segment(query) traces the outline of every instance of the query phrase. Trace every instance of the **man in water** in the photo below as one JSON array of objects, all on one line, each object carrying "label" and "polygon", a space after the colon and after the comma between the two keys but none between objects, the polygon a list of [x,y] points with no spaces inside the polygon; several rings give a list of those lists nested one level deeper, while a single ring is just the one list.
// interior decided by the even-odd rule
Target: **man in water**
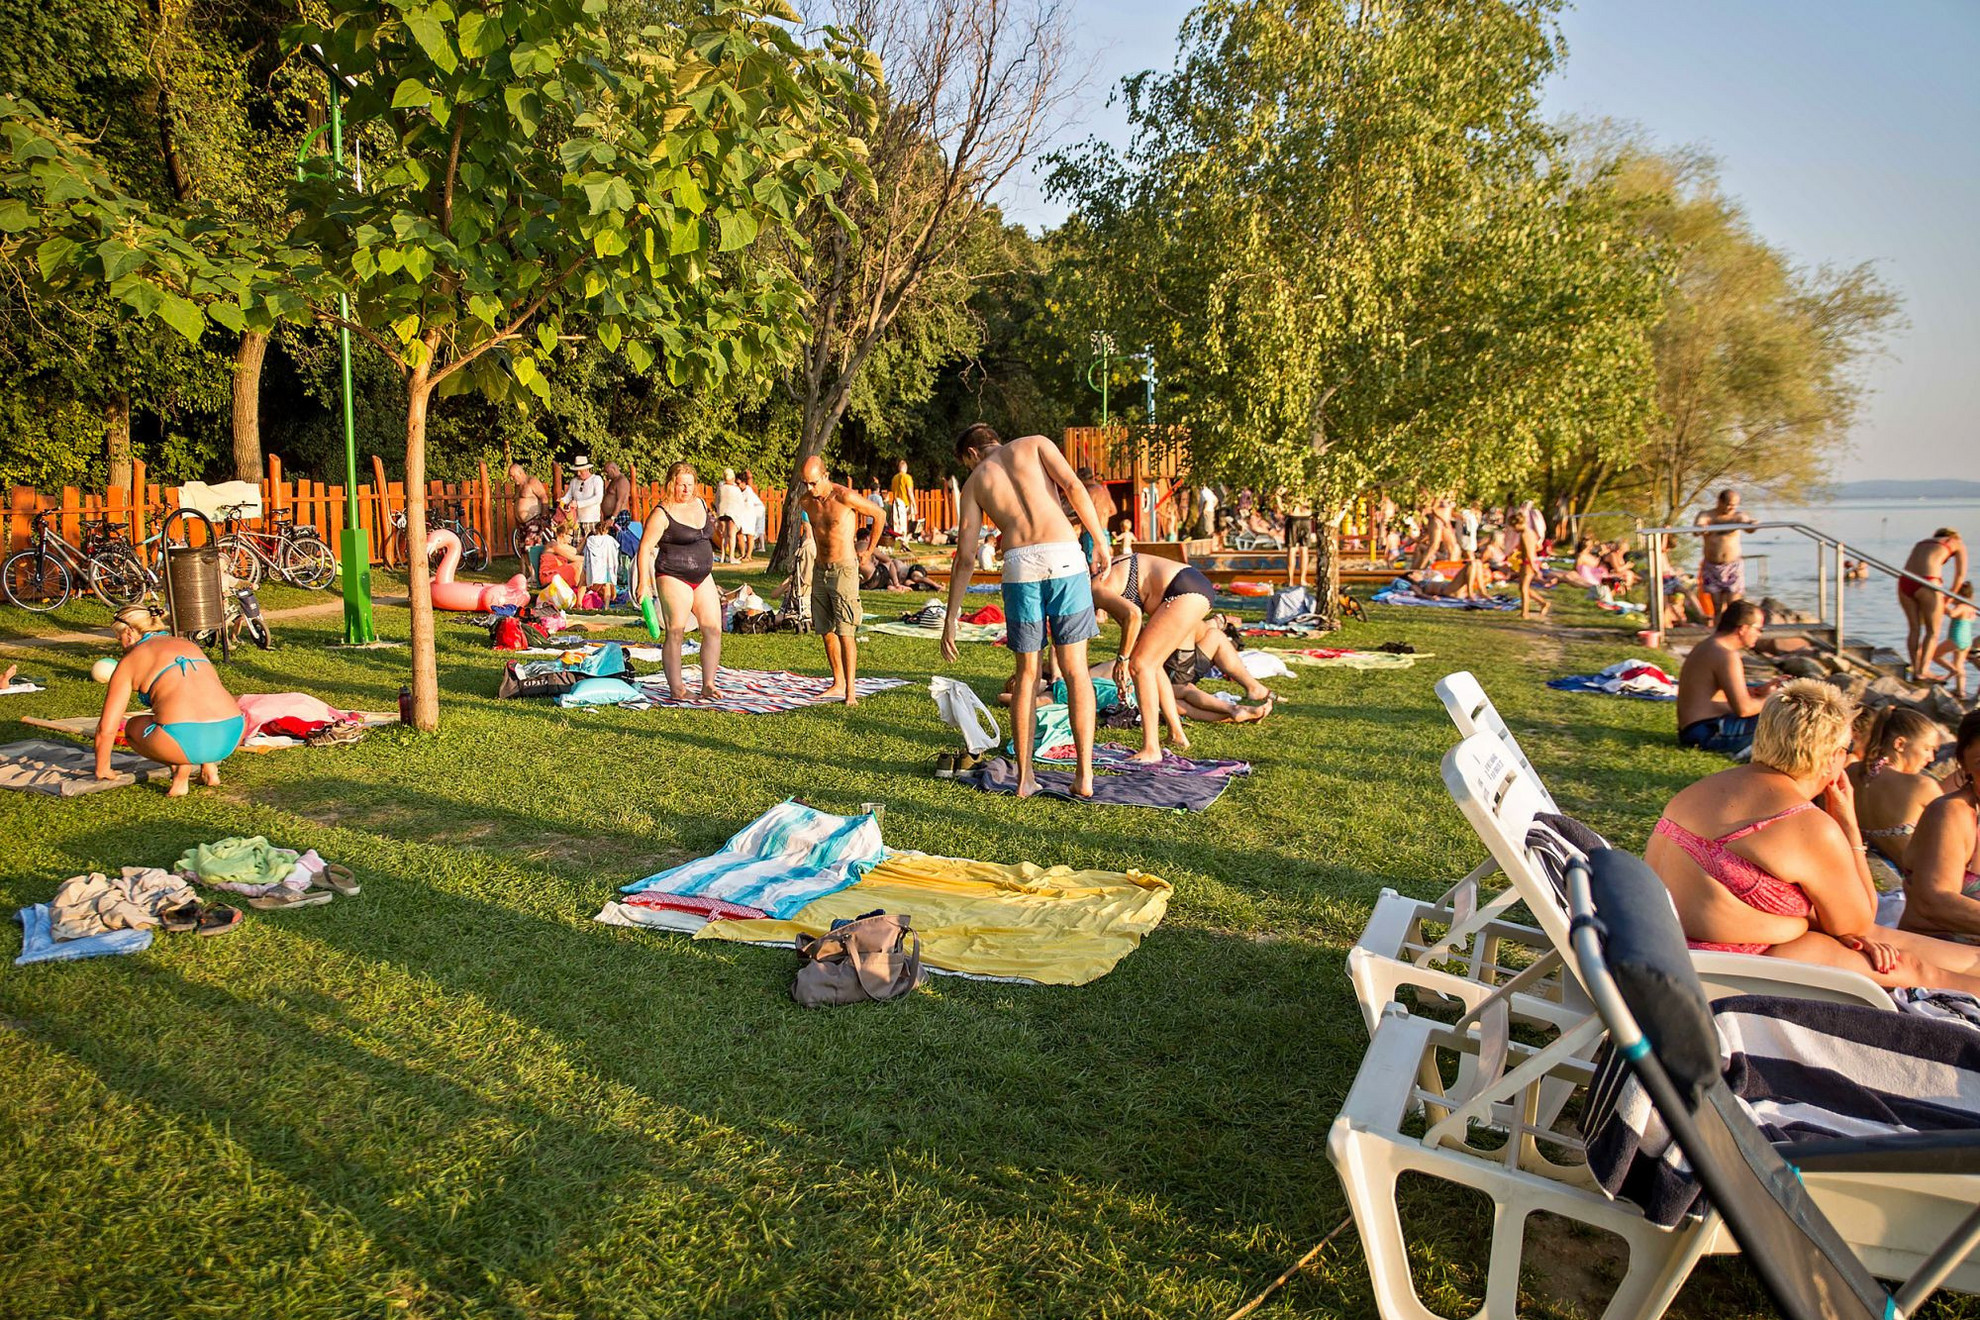
[{"label": "man in water", "polygon": [[878,504],[844,486],[830,482],[823,459],[815,454],[806,460],[799,476],[805,490],[800,502],[818,551],[818,563],[813,575],[811,602],[813,625],[823,638],[834,682],[824,696],[842,699],[849,708],[858,705],[856,631],[861,615],[859,562],[854,540],[857,525],[862,516],[880,527],[885,514]]},{"label": "man in water", "polygon": [[621,512],[630,513],[632,502],[631,481],[615,461],[608,460],[603,467],[605,489],[600,511],[601,525],[610,526]]},{"label": "man in water", "polygon": [[1904,566],[1906,571],[1934,585],[1928,587],[1906,578],[1899,579],[1897,587],[1900,605],[1907,619],[1907,647],[1912,681],[1929,682],[1930,663],[1937,646],[1939,626],[1946,609],[1944,565],[1950,560],[1955,564],[1948,581],[1956,584],[1966,579],[1968,555],[1958,531],[1944,526],[1912,548]]},{"label": "man in water", "polygon": [[[979,422],[962,431],[954,446],[958,458],[971,473],[961,492],[959,541],[954,555],[941,648],[946,663],[957,660],[955,635],[985,516],[1000,530],[1003,553],[1003,602],[1010,648],[1016,659],[1013,720],[1019,774],[1018,797],[1037,793],[1033,754],[1040,654],[1049,636],[1059,673],[1065,677],[1077,758],[1074,794],[1089,798],[1093,793],[1092,754],[1095,730],[1095,697],[1088,668],[1087,643],[1098,634],[1089,574],[1102,574],[1111,563],[1106,530],[1085,484],[1050,439],[1035,434],[1004,444],[993,428]],[[1085,554],[1062,507],[1062,497],[1092,542]]]},{"label": "man in water", "polygon": [[1749,690],[1745,677],[1742,652],[1757,645],[1766,617],[1757,604],[1733,600],[1720,611],[1714,634],[1696,646],[1684,661],[1679,676],[1677,706],[1678,741],[1682,746],[1736,755],[1751,746],[1764,699],[1782,685],[1778,679]]},{"label": "man in water", "polygon": [[[1729,605],[1743,598],[1744,582],[1741,533],[1734,531],[1705,533],[1702,537],[1702,554],[1699,575],[1700,594],[1710,598],[1718,615],[1722,618]],[[1695,526],[1751,525],[1755,520],[1740,510],[1740,494],[1735,490],[1728,488],[1721,491],[1716,505],[1699,513],[1694,522]]]}]

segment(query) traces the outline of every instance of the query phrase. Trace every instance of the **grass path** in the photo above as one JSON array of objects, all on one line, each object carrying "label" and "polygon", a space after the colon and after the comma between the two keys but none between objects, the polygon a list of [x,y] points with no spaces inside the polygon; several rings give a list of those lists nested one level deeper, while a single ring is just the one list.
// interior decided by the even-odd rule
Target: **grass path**
[{"label": "grass path", "polygon": [[[1441,673],[1471,667],[1495,696],[1567,809],[1633,847],[1674,790],[1711,765],[1670,744],[1668,707],[1548,692],[1543,677],[1618,659],[1628,638],[1598,625],[1529,632],[1514,619],[1381,609],[1344,644],[1401,638],[1438,657],[1408,672],[1303,671],[1265,726],[1192,730],[1204,754],[1251,758],[1258,768],[1209,813],[1185,816],[987,797],[928,775],[946,738],[924,684],[939,662],[933,644],[881,636],[862,648],[862,669],[921,683],[861,704],[765,718],[689,712],[576,712],[492,699],[499,666],[478,629],[443,623],[441,733],[379,732],[353,748],[235,757],[223,789],[173,803],[149,787],[63,801],[0,794],[0,894],[10,911],[79,871],[171,862],[188,844],[256,832],[352,865],[365,893],[321,908],[260,915],[220,940],[164,939],[138,956],[0,973],[0,1315],[125,1317],[1208,1316],[1227,1314],[1338,1222],[1344,1207],[1323,1143],[1364,1045],[1342,961],[1381,887],[1430,896],[1477,859],[1436,768],[1454,737],[1430,689]],[[1108,978],[1075,990],[936,980],[908,1001],[860,1010],[805,1012],[788,1001],[789,956],[596,925],[589,919],[616,884],[713,847],[760,811],[791,794],[839,811],[884,798],[889,843],[948,854],[1151,870],[1177,887],[1166,923]],[[282,623],[275,652],[239,654],[222,672],[234,691],[306,690],[351,707],[392,708],[404,653],[334,653],[335,614]],[[1348,1233],[1259,1314],[1372,1314],[1360,1249]],[[19,715],[90,712],[87,646],[37,656],[57,688],[0,705],[0,736],[22,737]],[[1709,1263],[1683,1298],[1691,1315],[1765,1313],[1737,1264]],[[1453,1302],[1471,1283],[1477,1224],[1450,1213],[1424,1265]],[[746,667],[823,669],[815,639],[732,638],[727,659]],[[1006,652],[974,645],[959,668],[987,698],[1008,671]],[[868,608],[899,613],[922,600],[874,594]],[[403,611],[380,610],[381,629],[403,637]]]}]

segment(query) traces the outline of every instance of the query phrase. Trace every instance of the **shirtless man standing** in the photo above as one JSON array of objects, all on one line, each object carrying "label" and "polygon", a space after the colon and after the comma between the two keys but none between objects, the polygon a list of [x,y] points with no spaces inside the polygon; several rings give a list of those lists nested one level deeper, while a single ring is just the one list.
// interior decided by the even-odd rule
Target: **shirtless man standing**
[{"label": "shirtless man standing", "polygon": [[[1702,539],[1702,559],[1699,572],[1699,589],[1701,594],[1710,597],[1718,615],[1722,618],[1729,605],[1743,597],[1744,585],[1741,533],[1736,531],[1703,534]],[[1755,520],[1740,510],[1740,494],[1729,488],[1721,491],[1716,506],[1699,513],[1693,522],[1695,526],[1738,525],[1752,524]]]},{"label": "shirtless man standing", "polygon": [[600,515],[601,524],[607,526],[612,524],[620,512],[630,513],[632,502],[632,491],[630,479],[615,461],[608,460],[603,466],[605,489]]},{"label": "shirtless man standing", "polygon": [[[1049,634],[1058,670],[1065,678],[1077,759],[1074,794],[1089,798],[1093,790],[1092,757],[1095,729],[1095,698],[1088,669],[1087,643],[1098,634],[1089,574],[1104,574],[1110,563],[1107,533],[1087,488],[1049,438],[1033,435],[1004,444],[993,428],[979,422],[962,431],[955,444],[956,457],[972,472],[961,491],[959,540],[953,560],[941,650],[946,663],[957,660],[956,627],[973,570],[984,515],[1000,530],[1003,553],[1003,603],[1008,633],[1007,644],[1017,660],[1013,720],[1019,774],[1018,797],[1037,793],[1033,753],[1040,654]],[[1062,495],[1093,544],[1085,555],[1061,504]]]},{"label": "shirtless man standing", "polygon": [[849,708],[858,705],[856,631],[861,615],[859,565],[854,536],[861,517],[872,521],[877,529],[884,521],[884,511],[873,501],[829,480],[823,459],[815,454],[806,460],[799,476],[805,490],[800,502],[818,551],[818,563],[813,575],[811,605],[814,628],[822,635],[834,682],[824,696],[842,699]]},{"label": "shirtless man standing", "polygon": [[[1957,530],[1943,527],[1914,546],[1904,566],[1907,571],[1935,585],[1938,589],[1925,587],[1908,579],[1899,579],[1897,586],[1900,605],[1907,620],[1908,654],[1912,681],[1921,683],[1929,681],[1930,662],[1937,645],[1939,626],[1947,605],[1941,579],[1957,584],[1965,580],[1967,572],[1967,550]],[[1949,579],[1944,579],[1944,566],[1949,559],[1955,565]]]},{"label": "shirtless man standing", "polygon": [[534,530],[536,540],[547,530],[542,524],[549,501],[547,488],[541,480],[529,474],[521,463],[511,463],[509,475],[514,491],[516,521],[518,526]]},{"label": "shirtless man standing", "polygon": [[1714,634],[1696,646],[1684,661],[1679,677],[1677,707],[1678,741],[1682,746],[1737,755],[1751,745],[1765,699],[1783,684],[1779,679],[1749,690],[1744,673],[1742,651],[1752,648],[1760,639],[1765,615],[1757,604],[1733,600],[1719,614]]}]

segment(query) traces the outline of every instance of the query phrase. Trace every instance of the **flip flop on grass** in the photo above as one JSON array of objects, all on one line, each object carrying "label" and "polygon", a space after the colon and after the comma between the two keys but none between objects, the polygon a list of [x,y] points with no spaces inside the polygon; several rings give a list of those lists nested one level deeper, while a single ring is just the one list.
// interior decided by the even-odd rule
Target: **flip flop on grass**
[{"label": "flip flop on grass", "polygon": [[348,868],[340,864],[328,863],[325,870],[312,876],[312,888],[329,890],[346,897],[355,896],[360,893],[360,887],[353,874]]}]

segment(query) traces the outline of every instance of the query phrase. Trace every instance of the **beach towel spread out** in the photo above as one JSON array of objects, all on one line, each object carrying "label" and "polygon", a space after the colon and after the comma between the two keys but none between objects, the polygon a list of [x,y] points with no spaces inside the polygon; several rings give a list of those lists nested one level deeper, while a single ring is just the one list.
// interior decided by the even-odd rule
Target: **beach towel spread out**
[{"label": "beach towel spread out", "polygon": [[[1726,1084],[1771,1142],[1875,1137],[1910,1132],[1980,1129],[1980,1032],[1966,1024],[1854,1005],[1767,996],[1734,996],[1713,1003]],[[1669,1227],[1702,1210],[1701,1191],[1690,1168],[1621,1056],[1610,1050],[1590,1086],[1590,1104],[1583,1121],[1590,1170],[1608,1194],[1638,1206],[1653,1223]]]},{"label": "beach towel spread out", "polygon": [[[1130,759],[1138,749],[1119,744],[1097,744],[1093,752],[1094,768],[1129,773],[1233,777],[1251,774],[1252,764],[1239,760],[1192,759],[1164,747],[1161,761],[1144,764]],[[1035,759],[1070,765],[1076,761],[1076,750],[1070,740],[1047,751],[1035,751]]]},{"label": "beach towel spread out", "polygon": [[1164,917],[1171,887],[1165,880],[1137,872],[1078,871],[1061,866],[1014,865],[896,853],[851,887],[813,902],[787,920],[712,920],[695,937],[789,947],[797,934],[822,935],[833,921],[880,909],[910,915],[927,967],[962,975],[1060,985],[1084,985],[1110,972]]},{"label": "beach towel spread out", "polygon": [[[1198,811],[1207,810],[1220,796],[1231,781],[1231,776],[1211,774],[1096,774],[1093,797],[1084,799],[1072,794],[1073,774],[1041,767],[1035,771],[1042,795],[1064,798],[1083,803]],[[1013,759],[998,756],[957,777],[956,782],[967,783],[983,791],[1003,795],[1015,795],[1018,783],[1018,770]]]},{"label": "beach towel spread out", "polygon": [[848,886],[885,857],[879,826],[871,815],[848,817],[821,812],[791,800],[770,809],[727,841],[714,855],[647,877],[623,888],[625,894],[660,893],[709,899],[757,910],[777,918],[788,918],[810,902]]},{"label": "beach towel spread out", "polygon": [[1389,652],[1346,650],[1331,648],[1304,648],[1280,653],[1292,664],[1313,667],[1342,667],[1368,670],[1409,668],[1419,661],[1433,657],[1428,654],[1398,654]]},{"label": "beach towel spread out", "polygon": [[[887,635],[939,641],[942,634],[942,625],[938,623],[931,625],[892,621],[863,625],[862,631]],[[1002,624],[980,624],[958,621],[956,628],[957,642],[978,642],[998,644],[1004,640],[1007,628]]]},{"label": "beach towel spread out", "polygon": [[[671,696],[664,677],[654,676],[637,680],[642,697],[625,705],[633,710],[653,707],[686,708],[748,714],[782,713],[833,701],[824,695],[831,685],[830,677],[803,675],[780,671],[751,671],[722,667],[719,680],[725,696],[709,701],[699,696],[701,677],[699,665],[683,667],[683,679],[690,696],[677,700]],[[905,686],[907,680],[892,678],[862,678],[855,681],[858,694],[863,697]]]},{"label": "beach towel spread out", "polygon": [[[99,781],[94,774],[94,749],[79,744],[41,739],[29,739],[0,746],[0,788],[69,797],[105,790],[142,780],[169,778],[170,768],[127,750],[111,753],[111,770],[121,778]],[[86,716],[86,722],[93,727],[97,718]]]},{"label": "beach towel spread out", "polygon": [[1641,660],[1626,660],[1610,666],[1596,674],[1568,676],[1549,680],[1547,686],[1555,690],[1574,691],[1667,702],[1677,700],[1677,680],[1655,664]]},{"label": "beach towel spread out", "polygon": [[1483,610],[1511,610],[1520,607],[1517,598],[1498,596],[1468,600],[1443,597],[1429,597],[1401,587],[1392,586],[1375,592],[1370,598],[1371,602],[1388,605],[1432,607],[1452,609]]},{"label": "beach towel spread out", "polygon": [[74,939],[55,940],[51,932],[51,913],[48,904],[36,904],[20,909],[17,915],[23,927],[23,944],[21,952],[14,961],[17,967],[45,961],[64,961],[136,952],[148,948],[153,940],[152,928],[118,929]]}]

